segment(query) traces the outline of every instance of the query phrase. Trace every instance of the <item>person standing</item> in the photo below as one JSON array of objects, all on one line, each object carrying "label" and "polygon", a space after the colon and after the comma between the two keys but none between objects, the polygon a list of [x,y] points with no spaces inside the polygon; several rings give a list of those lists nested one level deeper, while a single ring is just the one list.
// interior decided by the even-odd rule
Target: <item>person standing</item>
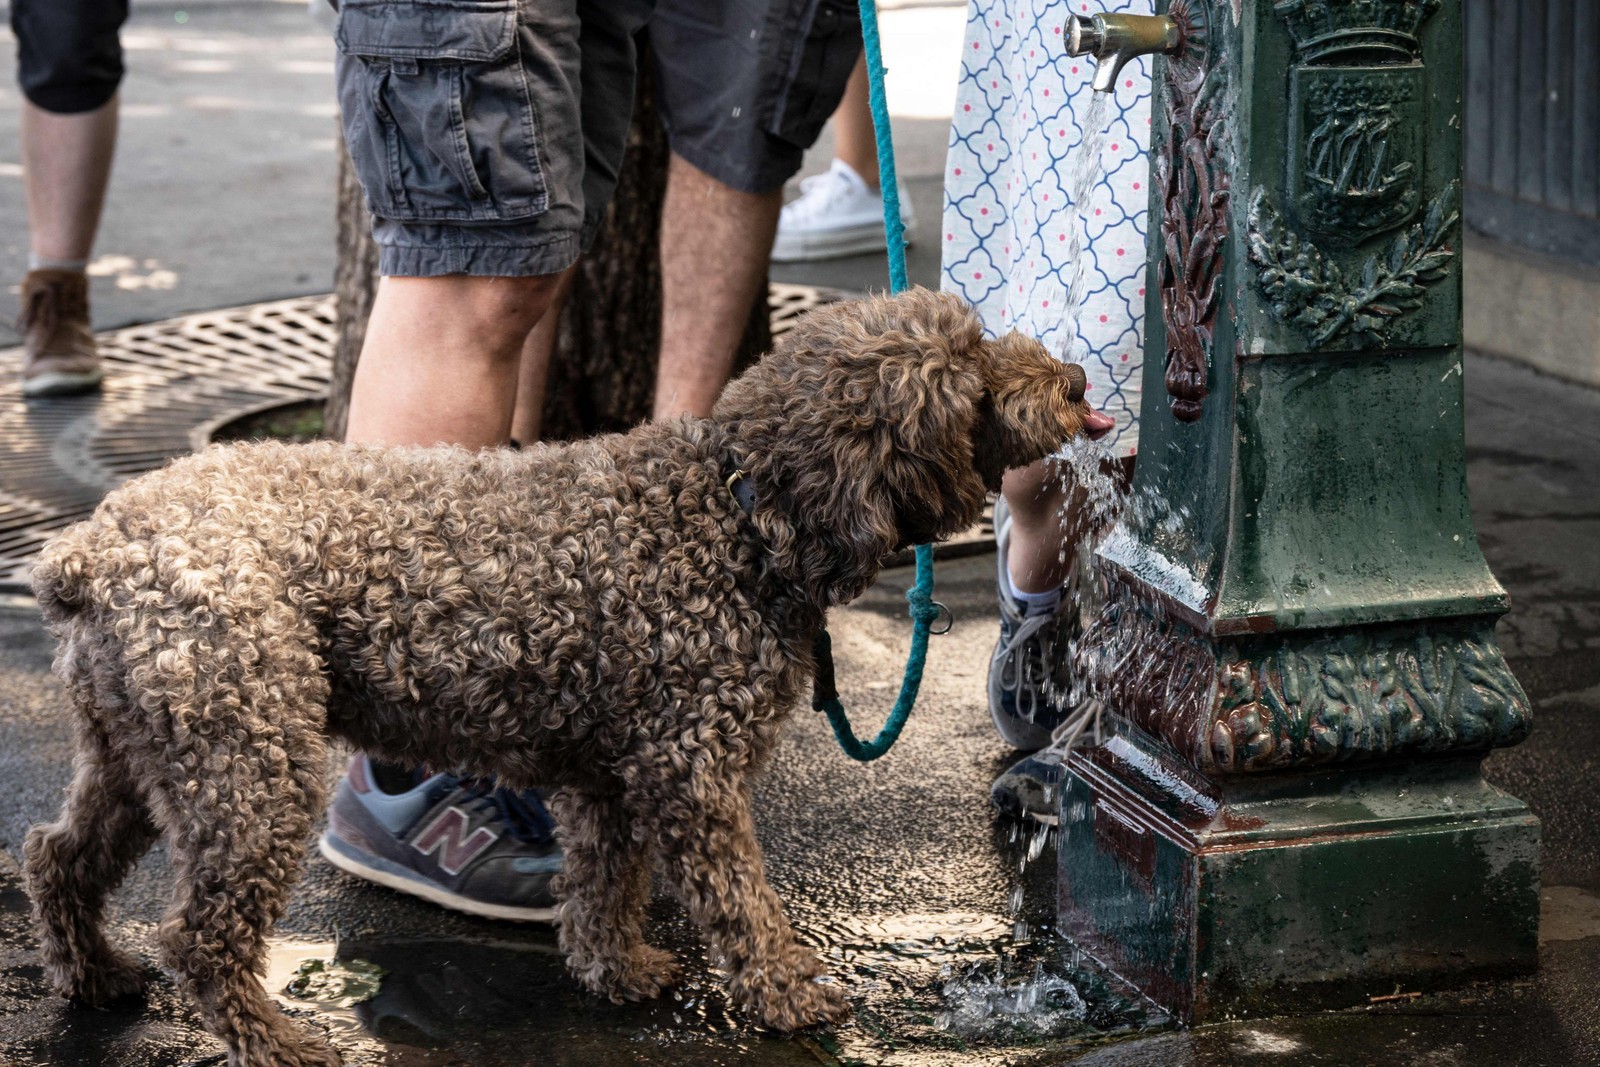
[{"label": "person standing", "polygon": [[[727,377],[770,253],[784,185],[836,105],[861,44],[857,8],[846,0],[637,0],[522,2],[513,8],[423,5],[407,0],[366,0],[342,6],[336,19],[337,77],[347,144],[373,216],[381,276],[352,388],[346,440],[366,444],[488,448],[535,439],[559,304],[576,257],[595,240],[617,180],[632,109],[638,33],[647,26],[656,63],[657,93],[672,152],[662,226],[663,326],[654,415],[708,415]],[[550,819],[537,792],[515,793],[429,769],[388,766],[358,754],[336,790],[322,854],[346,871],[453,908],[491,917],[539,921],[555,917],[550,881],[562,866]]]},{"label": "person standing", "polygon": [[127,0],[12,0],[11,26],[18,43],[19,84],[24,98],[21,110],[21,141],[29,235],[29,269],[24,279],[18,328],[24,337],[23,395],[32,398],[80,393],[98,388],[104,374],[90,327],[87,267],[108,187],[118,128],[118,92],[124,68],[119,32],[128,15]]},{"label": "person standing", "polygon": [[[1143,345],[1151,80],[1148,56],[1128,63],[1106,105],[1104,131],[1088,129],[1095,63],[1065,54],[1070,6],[1062,0],[1028,0],[1015,7],[994,0],[971,0],[948,157],[942,232],[942,285],[974,303],[991,335],[1018,329],[1085,367],[1088,401],[1116,423],[1102,443],[1109,447],[1108,474],[1126,484],[1137,449]],[[1011,747],[1030,753],[997,779],[990,795],[1004,812],[1049,818],[1060,755],[1048,749],[1053,732],[1075,712],[1068,644],[1078,635],[1083,592],[1073,583],[1079,546],[1102,530],[1111,517],[1097,513],[1065,462],[1053,458],[1006,474],[995,512],[1000,628],[988,673],[988,703],[998,732]],[[1085,203],[1072,203],[1069,176],[1085,146],[1099,144],[1101,174]],[[1107,0],[1097,6],[1107,11],[1151,15],[1151,0]],[[1076,308],[1066,305],[1073,273],[1085,271],[1084,297]]]}]

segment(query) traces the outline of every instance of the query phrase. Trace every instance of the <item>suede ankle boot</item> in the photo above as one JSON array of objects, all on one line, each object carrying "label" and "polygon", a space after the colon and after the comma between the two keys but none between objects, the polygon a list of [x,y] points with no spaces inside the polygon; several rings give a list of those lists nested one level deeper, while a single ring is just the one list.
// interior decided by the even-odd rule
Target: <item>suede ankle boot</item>
[{"label": "suede ankle boot", "polygon": [[30,397],[58,396],[85,392],[97,388],[104,374],[89,323],[87,276],[81,272],[43,269],[29,272],[22,286],[22,311],[17,328],[24,334],[25,354],[23,394]]}]

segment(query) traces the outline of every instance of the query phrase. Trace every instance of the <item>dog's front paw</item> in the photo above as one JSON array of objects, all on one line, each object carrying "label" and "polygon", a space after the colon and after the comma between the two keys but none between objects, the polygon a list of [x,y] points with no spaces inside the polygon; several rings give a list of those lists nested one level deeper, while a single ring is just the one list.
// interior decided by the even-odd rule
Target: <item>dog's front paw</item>
[{"label": "dog's front paw", "polygon": [[653,999],[680,981],[682,969],[673,953],[648,945],[636,945],[620,961],[594,960],[581,967],[573,962],[573,971],[581,983],[592,992],[616,1003]]},{"label": "dog's front paw", "polygon": [[142,995],[146,987],[146,975],[140,964],[134,959],[119,952],[111,952],[96,961],[85,961],[80,971],[59,976],[56,982],[57,990],[66,998],[97,1008],[106,1007],[117,1001]]},{"label": "dog's front paw", "polygon": [[667,989],[677,984],[681,980],[682,968],[675,956],[670,952],[648,945],[641,945],[634,952],[626,968],[617,975],[617,987],[623,999],[630,1000],[654,999]]},{"label": "dog's front paw", "polygon": [[229,1067],[343,1067],[344,1060],[323,1034],[297,1026],[285,1020],[267,1024],[251,1034],[249,1040],[241,1040],[230,1050]]},{"label": "dog's front paw", "polygon": [[827,1023],[839,1023],[849,1016],[850,1010],[844,989],[834,981],[824,978],[801,981],[783,990],[765,989],[752,992],[748,1008],[761,1024],[773,1029],[787,1032]]}]

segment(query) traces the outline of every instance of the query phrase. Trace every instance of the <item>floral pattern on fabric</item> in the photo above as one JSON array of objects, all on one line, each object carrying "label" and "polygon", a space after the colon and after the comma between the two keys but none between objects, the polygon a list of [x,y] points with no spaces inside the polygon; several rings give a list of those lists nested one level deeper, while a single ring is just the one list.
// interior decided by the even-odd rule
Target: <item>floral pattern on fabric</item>
[{"label": "floral pattern on fabric", "polygon": [[[1088,401],[1116,419],[1117,427],[1105,441],[1119,456],[1137,452],[1144,315],[1151,81],[1149,59],[1143,56],[1126,64],[1104,112],[1108,121],[1102,154],[1104,166],[1080,219],[1071,206],[1069,169],[1085,136],[1083,120],[1091,108],[1094,60],[1068,57],[1064,39],[1071,10],[1151,14],[1151,0],[1101,0],[1091,3],[1042,0],[971,0],[946,169],[942,240],[942,287],[965,296],[978,310],[991,336],[1018,329],[1041,340],[1053,352],[1082,361],[1089,380]],[[1075,332],[1064,304],[1071,278],[1068,227],[1081,225],[1086,287]]]}]

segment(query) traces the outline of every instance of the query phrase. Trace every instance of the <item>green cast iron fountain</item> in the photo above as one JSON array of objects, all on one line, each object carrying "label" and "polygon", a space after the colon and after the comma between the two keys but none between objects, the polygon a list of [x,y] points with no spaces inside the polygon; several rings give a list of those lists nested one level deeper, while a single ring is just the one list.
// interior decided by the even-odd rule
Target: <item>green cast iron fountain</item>
[{"label": "green cast iron fountain", "polygon": [[1469,516],[1464,464],[1459,191],[1461,168],[1462,26],[1459,0],[1172,0],[1149,20],[1110,15],[1077,19],[1071,37],[1110,73],[1132,53],[1155,52],[1149,295],[1141,446],[1130,506],[1097,554],[1110,599],[1087,635],[1102,665],[1095,687],[1115,727],[1105,744],[1073,753],[1061,798],[1059,909],[1063,933],[1186,1021],[1365,1002],[1370,997],[1534,968],[1538,941],[1538,823],[1524,804],[1484,781],[1479,767],[1491,748],[1519,743],[1530,729],[1530,706],[1499,651],[1492,628],[1509,603],[1483,560]]}]

